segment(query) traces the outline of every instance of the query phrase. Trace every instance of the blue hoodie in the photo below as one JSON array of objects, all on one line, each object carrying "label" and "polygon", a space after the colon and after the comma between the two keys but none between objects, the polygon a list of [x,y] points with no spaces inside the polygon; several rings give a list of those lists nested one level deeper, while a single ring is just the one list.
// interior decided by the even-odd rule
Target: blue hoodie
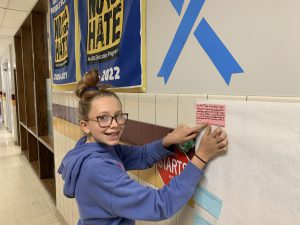
[{"label": "blue hoodie", "polygon": [[68,152],[64,158],[58,170],[64,180],[64,195],[70,198],[76,198],[80,214],[80,219],[77,225],[133,225],[135,220],[142,220],[157,221],[169,218],[181,209],[188,201],[191,198],[196,186],[204,172],[189,162],[181,174],[173,178],[169,184],[160,189],[155,189],[143,186],[128,176],[126,171],[130,170],[143,169],[149,168],[158,161],[172,153],[163,147],[161,140],[142,146],[132,146],[122,145],[110,146],[100,143],[86,143],[86,137],[82,137],[77,143],[74,149]]}]

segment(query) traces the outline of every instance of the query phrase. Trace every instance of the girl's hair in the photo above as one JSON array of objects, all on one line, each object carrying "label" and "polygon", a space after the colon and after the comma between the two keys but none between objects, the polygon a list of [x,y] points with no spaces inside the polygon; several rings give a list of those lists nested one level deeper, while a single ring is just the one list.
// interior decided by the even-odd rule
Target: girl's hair
[{"label": "girl's hair", "polygon": [[98,70],[96,69],[91,69],[90,71],[86,73],[76,85],[75,92],[76,96],[79,98],[78,109],[78,116],[79,120],[86,120],[88,119],[88,115],[90,111],[91,106],[91,102],[96,99],[103,97],[115,97],[120,103],[121,105],[121,102],[119,98],[115,93],[111,91],[106,89],[108,87],[101,87],[99,84],[99,79]]}]

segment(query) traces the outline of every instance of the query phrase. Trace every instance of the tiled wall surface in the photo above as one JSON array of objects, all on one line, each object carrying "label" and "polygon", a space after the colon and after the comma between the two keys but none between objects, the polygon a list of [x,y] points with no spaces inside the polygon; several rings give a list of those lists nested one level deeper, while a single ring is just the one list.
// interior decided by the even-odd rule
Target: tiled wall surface
[{"label": "tiled wall surface", "polygon": [[[228,96],[206,95],[186,95],[164,94],[149,94],[141,93],[137,94],[129,93],[117,93],[122,103],[124,112],[129,113],[129,120],[125,131],[122,140],[127,143],[142,145],[157,139],[161,138],[169,132],[179,124],[184,123],[191,126],[195,124],[195,103],[205,99],[224,100],[247,101],[272,101],[295,102],[300,102],[300,98],[280,98],[248,96]],[[62,159],[68,150],[72,149],[78,139],[81,135],[76,114],[77,102],[72,92],[57,91],[53,91],[53,117],[55,160],[55,169],[56,171]],[[63,182],[60,176],[56,175],[56,195],[57,209],[69,225],[76,225],[79,217],[75,199],[68,199],[63,196]],[[171,219],[159,222],[155,222],[137,221],[137,225],[193,225],[194,208],[189,204],[178,213]],[[142,171],[131,171],[130,176],[142,184],[156,188],[162,187],[163,183],[155,167]]]}]

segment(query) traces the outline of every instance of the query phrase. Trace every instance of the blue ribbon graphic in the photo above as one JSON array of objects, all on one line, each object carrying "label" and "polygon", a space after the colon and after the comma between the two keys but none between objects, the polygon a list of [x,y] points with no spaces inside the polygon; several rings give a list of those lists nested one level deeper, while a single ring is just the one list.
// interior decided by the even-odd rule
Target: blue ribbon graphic
[{"label": "blue ribbon graphic", "polygon": [[[240,73],[244,72],[243,70],[213,30],[204,18],[200,22],[195,31],[194,34],[199,43],[205,51],[223,78],[227,85],[229,85],[231,79],[232,73]],[[190,0],[189,4],[178,28],[172,42],[157,76],[160,77],[164,77],[165,84],[167,83],[169,78],[189,35],[196,20],[205,1],[206,0]],[[170,0],[178,15],[180,15],[185,0]]]},{"label": "blue ribbon graphic", "polygon": [[186,11],[178,28],[176,32],[175,36],[169,49],[162,65],[158,74],[159,77],[164,77],[165,84],[166,84],[175,65],[177,61],[185,43],[186,42],[189,35],[196,20],[204,2],[204,0],[191,0]]},{"label": "blue ribbon graphic", "polygon": [[225,81],[228,86],[230,82],[233,73],[240,73],[244,72],[242,68],[239,65],[213,30],[204,18],[200,22],[194,33],[194,34],[198,41],[209,57]]},{"label": "blue ribbon graphic", "polygon": [[171,2],[177,13],[179,16],[181,13],[181,12],[184,2],[184,0],[171,0]]}]

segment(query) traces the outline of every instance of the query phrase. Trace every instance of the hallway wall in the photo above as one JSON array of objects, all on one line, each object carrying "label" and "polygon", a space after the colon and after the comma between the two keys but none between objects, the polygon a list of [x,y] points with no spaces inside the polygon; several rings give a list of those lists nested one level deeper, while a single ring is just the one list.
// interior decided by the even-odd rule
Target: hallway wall
[{"label": "hallway wall", "polygon": [[[191,125],[195,124],[195,116],[196,112],[195,105],[196,101],[207,100],[250,101],[264,101],[295,102],[300,103],[300,98],[288,97],[284,98],[248,96],[235,96],[184,94],[164,94],[142,93],[117,93],[122,103],[124,112],[129,113],[129,120],[121,140],[125,141],[132,144],[143,144],[162,137],[179,124],[183,123]],[[68,150],[72,149],[81,135],[76,114],[77,102],[72,92],[64,91],[53,91],[54,138],[55,140],[55,165],[56,171],[62,159]],[[60,176],[56,173],[56,182],[57,208],[67,222],[71,225],[75,225],[78,218],[78,212],[75,201],[67,198],[63,196],[63,182]],[[194,211],[197,205],[192,201],[171,219],[159,222],[155,222],[137,221],[137,225],[194,225]],[[159,188],[163,186],[163,181],[156,167],[143,171],[130,171],[130,176],[140,183],[155,188]]]},{"label": "hallway wall", "polygon": [[15,60],[14,47],[13,43],[9,45],[9,46],[4,53],[1,58],[1,73],[0,71],[1,80],[2,102],[3,110],[2,114],[4,121],[5,126],[12,134],[15,141],[17,142],[17,127],[16,104],[16,100],[15,85],[14,76]]}]

